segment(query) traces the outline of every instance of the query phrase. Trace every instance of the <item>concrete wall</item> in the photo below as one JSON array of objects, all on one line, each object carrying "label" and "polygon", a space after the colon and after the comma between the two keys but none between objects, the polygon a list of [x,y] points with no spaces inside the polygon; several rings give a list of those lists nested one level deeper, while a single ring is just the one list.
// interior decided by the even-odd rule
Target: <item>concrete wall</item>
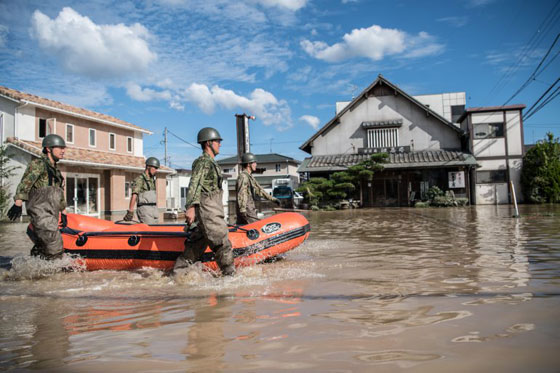
[{"label": "concrete wall", "polygon": [[403,123],[399,130],[399,146],[412,146],[413,150],[460,149],[461,145],[459,136],[455,131],[433,117],[427,116],[425,111],[420,109],[406,98],[400,96],[389,95],[391,96],[372,96],[360,103],[352,109],[344,113],[340,119],[340,123],[334,125],[327,131],[313,141],[312,156],[321,155],[351,153],[355,153],[357,148],[367,148],[367,131],[360,126],[363,121],[376,121],[402,119]]},{"label": "concrete wall", "polygon": [[453,121],[452,120],[451,106],[460,105],[466,105],[466,92],[454,92],[450,93],[433,94],[425,95],[418,95],[413,97],[423,104],[429,106],[429,108],[445,118],[449,121]]}]

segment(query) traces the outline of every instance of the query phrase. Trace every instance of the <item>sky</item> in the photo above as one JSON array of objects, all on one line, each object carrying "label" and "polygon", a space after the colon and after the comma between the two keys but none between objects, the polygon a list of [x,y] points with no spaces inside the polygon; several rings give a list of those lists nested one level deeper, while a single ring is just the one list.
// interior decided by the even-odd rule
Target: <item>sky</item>
[{"label": "sky", "polygon": [[[349,101],[375,80],[379,73],[411,95],[466,91],[467,107],[524,104],[535,113],[524,121],[525,144],[543,140],[548,131],[560,138],[560,99],[556,96],[560,75],[560,0],[235,0],[89,0],[0,0],[0,85],[114,116],[154,132],[144,137],[144,155],[157,157],[164,161],[164,128],[168,130],[167,153],[169,165],[176,168],[190,168],[192,161],[201,153],[195,139],[200,127],[216,127],[224,139],[218,159],[236,154],[235,114],[245,113],[256,117],[250,121],[251,151],[256,154],[277,153],[300,160],[310,156],[298,148],[334,116],[336,101]],[[550,96],[550,102],[537,110],[538,106]]]}]

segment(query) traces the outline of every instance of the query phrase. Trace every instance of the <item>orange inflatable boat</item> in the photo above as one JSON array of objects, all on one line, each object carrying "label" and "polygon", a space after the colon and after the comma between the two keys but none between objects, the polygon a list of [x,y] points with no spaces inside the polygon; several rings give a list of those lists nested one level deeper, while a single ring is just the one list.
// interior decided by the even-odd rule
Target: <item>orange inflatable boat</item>
[{"label": "orange inflatable boat", "polygon": [[[185,241],[188,245],[189,234],[184,232],[184,224],[165,224],[149,225],[140,223],[134,224],[108,221],[81,215],[67,214],[67,226],[62,228],[63,245],[66,253],[79,255],[85,263],[87,270],[130,270],[148,267],[169,270],[173,268],[175,260],[183,252]],[[310,229],[309,223],[303,215],[291,212],[277,214],[247,225],[230,227],[229,238],[232,243],[236,267],[252,265],[279,255],[296,247],[307,239]],[[211,250],[208,247],[202,259],[204,265],[214,270],[218,268]]]}]

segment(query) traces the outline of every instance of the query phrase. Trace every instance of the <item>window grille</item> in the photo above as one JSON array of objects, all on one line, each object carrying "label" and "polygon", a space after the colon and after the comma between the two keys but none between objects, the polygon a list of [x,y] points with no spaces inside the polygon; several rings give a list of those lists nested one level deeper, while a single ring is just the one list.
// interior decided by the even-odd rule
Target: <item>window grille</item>
[{"label": "window grille", "polygon": [[375,148],[394,147],[399,146],[398,128],[381,128],[377,129],[369,129],[367,133],[368,148]]}]

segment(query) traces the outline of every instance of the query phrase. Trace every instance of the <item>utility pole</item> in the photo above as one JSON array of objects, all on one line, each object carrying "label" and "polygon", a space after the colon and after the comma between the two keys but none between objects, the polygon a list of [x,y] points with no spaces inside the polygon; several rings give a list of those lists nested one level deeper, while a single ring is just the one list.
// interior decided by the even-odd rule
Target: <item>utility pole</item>
[{"label": "utility pole", "polygon": [[167,166],[167,131],[168,133],[167,128],[166,126],[164,129],[164,165]]}]

